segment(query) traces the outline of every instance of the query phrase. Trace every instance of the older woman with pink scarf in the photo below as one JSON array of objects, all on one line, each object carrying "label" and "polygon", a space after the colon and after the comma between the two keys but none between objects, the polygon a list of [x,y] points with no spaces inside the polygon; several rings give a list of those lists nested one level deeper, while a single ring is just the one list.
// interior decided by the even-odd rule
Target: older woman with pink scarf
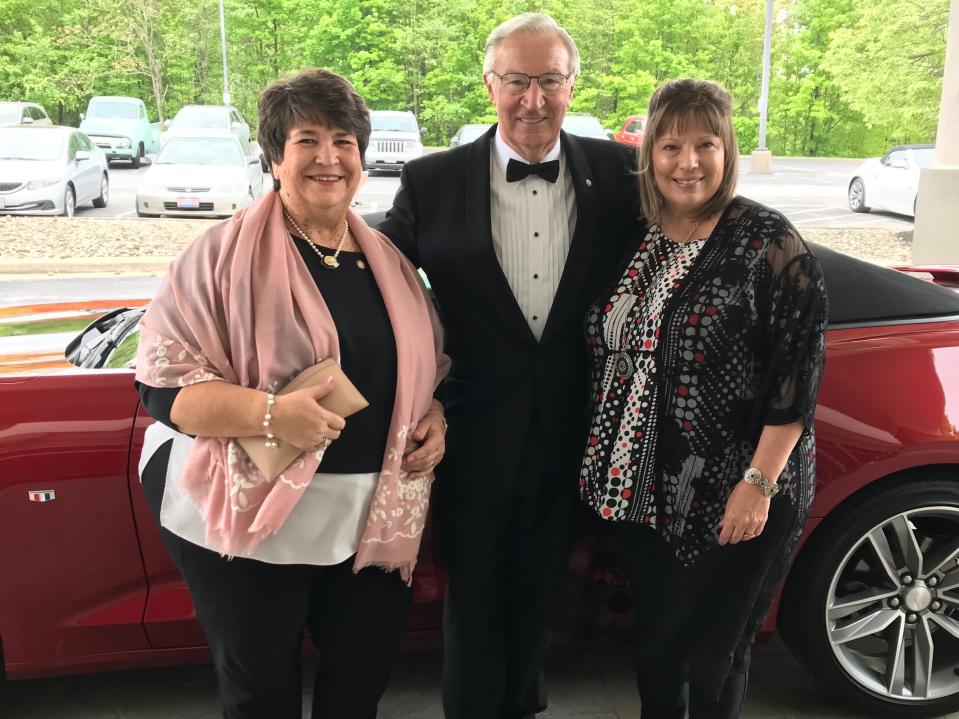
[{"label": "older woman with pink scarf", "polygon": [[[368,108],[346,80],[325,70],[311,69],[267,87],[260,99],[258,138],[273,170],[275,188],[227,221],[203,233],[171,266],[167,278],[143,318],[136,376],[144,406],[158,421],[147,431],[140,475],[166,544],[188,584],[211,650],[226,718],[288,719],[302,716],[300,649],[306,627],[321,656],[313,697],[312,717],[374,718],[403,630],[434,467],[444,452],[445,418],[433,392],[449,367],[431,303],[414,268],[383,235],[371,230],[349,205],[361,181],[370,128]],[[370,405],[346,420],[321,406],[332,384],[279,393],[295,375],[327,358],[334,358]],[[280,442],[302,453],[273,480],[263,475],[237,439],[254,437],[268,447]]]}]

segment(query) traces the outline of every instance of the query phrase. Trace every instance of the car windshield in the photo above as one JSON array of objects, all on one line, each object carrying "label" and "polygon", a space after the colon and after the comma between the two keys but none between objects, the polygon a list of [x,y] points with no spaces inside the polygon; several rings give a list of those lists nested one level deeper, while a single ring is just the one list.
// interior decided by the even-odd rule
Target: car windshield
[{"label": "car windshield", "polygon": [[245,160],[236,139],[230,138],[208,138],[200,137],[194,138],[182,137],[169,140],[162,149],[156,159],[155,164],[180,164],[240,166],[245,164]]},{"label": "car windshield", "polygon": [[934,148],[925,148],[912,151],[915,161],[919,168],[924,168],[929,167],[933,164],[934,158]]},{"label": "car windshield", "polygon": [[591,116],[575,116],[567,115],[561,125],[566,132],[578,135],[584,135],[600,137],[606,135],[605,130],[597,119]]},{"label": "car windshield", "polygon": [[20,108],[16,105],[4,105],[0,104],[0,123],[18,123],[20,119]]},{"label": "car windshield", "polygon": [[88,110],[87,117],[96,118],[137,119],[138,115],[138,108],[136,104],[127,102],[113,101],[99,101],[90,103]]},{"label": "car windshield", "polygon": [[58,132],[53,132],[38,130],[21,129],[17,128],[0,131],[0,160],[52,161],[61,158],[64,145],[64,136]]},{"label": "car windshield", "polygon": [[371,114],[372,131],[387,131],[396,132],[417,133],[417,128],[416,123],[414,118],[408,115],[381,115]]},{"label": "car windshield", "polygon": [[171,127],[182,128],[229,128],[228,116],[222,108],[186,107],[179,111],[171,123]]}]

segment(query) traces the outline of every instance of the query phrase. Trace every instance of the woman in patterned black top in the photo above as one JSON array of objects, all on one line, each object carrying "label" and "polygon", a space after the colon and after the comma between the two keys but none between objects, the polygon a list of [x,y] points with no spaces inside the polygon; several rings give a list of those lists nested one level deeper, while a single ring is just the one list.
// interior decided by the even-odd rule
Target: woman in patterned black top
[{"label": "woman in patterned black top", "polygon": [[710,82],[682,79],[664,84],[650,100],[645,141],[640,151],[639,189],[647,222],[614,283],[589,310],[586,329],[592,356],[592,420],[580,479],[582,499],[611,525],[632,590],[640,633],[638,683],[645,719],[722,719],[738,717],[745,694],[752,639],[766,613],[808,516],[814,489],[813,416],[823,368],[827,304],[820,266],[793,226],[778,212],[734,194],[739,160],[727,92]]}]

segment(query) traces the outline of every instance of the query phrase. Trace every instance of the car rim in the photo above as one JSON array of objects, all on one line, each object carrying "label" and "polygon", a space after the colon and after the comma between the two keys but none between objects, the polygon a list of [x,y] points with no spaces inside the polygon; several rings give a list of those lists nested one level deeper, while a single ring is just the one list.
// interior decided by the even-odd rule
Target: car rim
[{"label": "car rim", "polygon": [[886,520],[864,535],[842,559],[830,585],[825,617],[828,636],[834,655],[853,681],[869,691],[889,699],[901,701],[931,700],[959,693],[959,513],[959,508],[939,506],[908,511]]},{"label": "car rim", "polygon": [[849,201],[850,205],[853,209],[857,209],[862,206],[863,200],[864,189],[861,182],[857,181],[852,183],[849,192]]},{"label": "car rim", "polygon": [[109,193],[109,185],[108,180],[104,177],[101,181],[101,198],[104,203],[107,202]]},{"label": "car rim", "polygon": [[73,194],[71,191],[67,191],[65,195],[65,212],[67,217],[73,217],[75,213],[75,199]]}]

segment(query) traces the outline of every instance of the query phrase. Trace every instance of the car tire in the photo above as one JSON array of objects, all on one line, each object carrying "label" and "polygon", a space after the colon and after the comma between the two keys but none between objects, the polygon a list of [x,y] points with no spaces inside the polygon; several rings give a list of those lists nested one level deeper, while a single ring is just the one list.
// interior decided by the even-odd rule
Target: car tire
[{"label": "car tire", "polygon": [[959,709],[959,571],[951,571],[959,566],[959,490],[954,472],[929,470],[923,473],[903,473],[877,487],[867,488],[827,518],[801,552],[784,590],[778,625],[787,644],[821,682],[834,693],[869,711],[869,715],[885,714],[916,717],[945,714]]},{"label": "car tire", "polygon": [[91,202],[95,208],[103,208],[107,206],[109,199],[109,181],[108,176],[105,172],[101,177],[100,191],[100,195]]},{"label": "car tire", "polygon": [[61,214],[65,217],[74,217],[76,208],[76,195],[72,186],[68,184],[65,190],[64,195],[63,209]]},{"label": "car tire", "polygon": [[141,161],[145,154],[145,150],[142,142],[138,144],[137,152],[133,158],[131,163],[132,169],[139,169],[141,166]]},{"label": "car tire", "polygon": [[869,212],[870,208],[866,204],[865,186],[863,180],[856,176],[850,183],[848,190],[848,201],[850,209],[854,212],[861,213]]}]

